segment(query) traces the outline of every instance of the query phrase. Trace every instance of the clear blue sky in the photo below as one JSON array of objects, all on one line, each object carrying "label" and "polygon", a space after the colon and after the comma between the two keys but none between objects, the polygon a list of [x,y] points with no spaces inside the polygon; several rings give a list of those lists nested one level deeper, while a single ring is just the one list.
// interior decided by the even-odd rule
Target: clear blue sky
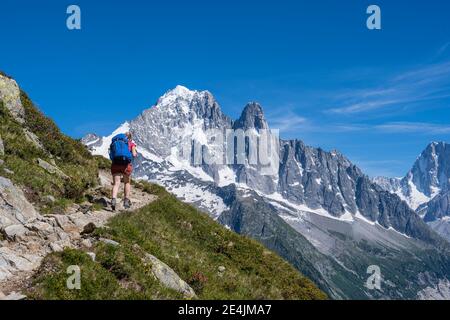
[{"label": "clear blue sky", "polygon": [[[236,119],[246,102],[255,100],[261,102],[272,127],[280,128],[282,137],[303,139],[307,143],[327,150],[338,149],[371,175],[403,176],[411,166],[416,157],[430,141],[450,141],[450,0],[413,1],[399,0],[391,1],[339,0],[293,1],[230,0],[224,1],[110,1],[45,1],[2,0],[0,4],[0,69],[14,77],[44,112],[55,120],[65,133],[77,138],[89,132],[107,134],[124,121],[135,117],[145,108],[150,107],[162,93],[179,84],[198,90],[207,89],[214,94],[225,112]],[[82,31],[69,31],[66,27],[66,7],[71,4],[80,5],[82,12]],[[382,31],[369,31],[366,27],[366,7],[371,4],[380,5],[382,12]]]}]

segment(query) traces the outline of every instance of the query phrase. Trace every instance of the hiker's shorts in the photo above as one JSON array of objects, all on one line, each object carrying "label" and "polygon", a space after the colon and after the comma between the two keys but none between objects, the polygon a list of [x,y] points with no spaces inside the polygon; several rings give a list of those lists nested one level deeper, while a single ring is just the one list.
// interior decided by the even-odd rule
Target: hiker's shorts
[{"label": "hiker's shorts", "polygon": [[129,176],[131,175],[133,168],[131,163],[127,165],[116,164],[112,164],[111,169],[111,173],[114,177],[116,175]]}]

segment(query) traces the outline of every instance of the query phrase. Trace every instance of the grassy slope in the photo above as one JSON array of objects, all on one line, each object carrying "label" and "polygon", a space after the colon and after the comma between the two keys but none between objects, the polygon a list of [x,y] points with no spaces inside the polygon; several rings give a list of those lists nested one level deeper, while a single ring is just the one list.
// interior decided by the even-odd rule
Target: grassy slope
[{"label": "grassy slope", "polygon": [[[21,96],[22,103],[25,109],[25,117],[26,121],[24,127],[36,135],[44,147],[43,151],[27,139],[22,126],[13,119],[9,112],[0,100],[0,135],[4,142],[5,148],[4,165],[0,167],[0,174],[11,179],[25,190],[26,196],[44,212],[61,210],[67,202],[82,200],[85,189],[96,185],[98,173],[97,162],[80,142],[74,140],[62,134],[52,120],[46,117],[35,107],[26,94],[22,91]],[[50,162],[54,161],[57,166],[70,178],[68,179],[49,173],[37,164],[37,158]],[[48,195],[54,196],[57,201],[51,205],[45,202],[43,197]],[[14,172],[9,172],[6,168]]]},{"label": "grassy slope", "polygon": [[[95,247],[96,262],[92,262],[84,252],[71,250],[49,256],[36,280],[32,296],[37,299],[44,298],[82,299],[113,298],[161,299],[180,298],[177,293],[162,288],[152,278],[149,267],[144,264],[141,258],[145,252],[151,253],[167,264],[177,272],[179,276],[191,285],[200,299],[323,299],[327,297],[311,281],[301,275],[290,265],[275,254],[254,241],[227,230],[207,216],[191,206],[181,202],[160,187],[146,184],[144,189],[158,196],[158,200],[132,214],[120,214],[111,220],[107,228],[99,229],[97,235],[115,240],[122,245],[117,247],[101,243]],[[80,265],[83,276],[81,290],[68,290],[65,286],[67,267],[73,264]],[[222,274],[218,270],[219,265],[227,269]],[[50,274],[47,270],[54,270]]]}]

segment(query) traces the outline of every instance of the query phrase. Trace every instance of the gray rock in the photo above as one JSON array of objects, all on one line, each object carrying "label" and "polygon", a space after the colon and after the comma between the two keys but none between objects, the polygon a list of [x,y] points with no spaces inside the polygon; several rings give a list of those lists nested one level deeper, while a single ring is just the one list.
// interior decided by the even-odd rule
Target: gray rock
[{"label": "gray rock", "polygon": [[93,252],[87,252],[87,256],[88,254],[91,258],[93,262],[94,261],[95,263],[96,259],[96,254]]},{"label": "gray rock", "polygon": [[84,247],[86,248],[90,248],[92,247],[92,243],[91,240],[87,239],[83,239],[80,244]]},{"label": "gray rock", "polygon": [[42,144],[37,136],[32,132],[27,129],[24,129],[24,132],[26,140],[32,144],[37,148],[43,150],[45,150],[44,146]]},{"label": "gray rock", "polygon": [[64,249],[60,244],[53,242],[49,244],[50,248],[52,252],[62,252]]},{"label": "gray rock", "polygon": [[54,196],[50,195],[45,195],[47,196],[44,196],[42,200],[46,203],[51,204],[55,202],[56,200]]},{"label": "gray rock", "polygon": [[70,221],[68,217],[65,215],[54,215],[53,217],[60,228],[66,231],[68,231],[73,225]]},{"label": "gray rock", "polygon": [[23,257],[17,253],[6,247],[0,247],[0,269],[3,268],[7,271],[31,271],[37,266],[36,261],[32,261],[32,259]]},{"label": "gray rock", "polygon": [[23,300],[27,298],[26,296],[20,293],[14,292],[13,292],[8,295],[3,297],[0,297],[0,300]]},{"label": "gray rock", "polygon": [[0,156],[4,156],[5,154],[4,143],[1,137],[0,138]]},{"label": "gray rock", "polygon": [[68,176],[62,171],[57,167],[39,158],[37,160],[38,165],[44,169],[48,172],[52,174],[55,174],[65,179],[69,179],[69,176]]},{"label": "gray rock", "polygon": [[219,266],[218,269],[218,271],[222,273],[223,272],[227,269],[223,266]]},{"label": "gray rock", "polygon": [[2,169],[8,174],[11,175],[15,174],[13,173],[15,172],[7,168]]},{"label": "gray rock", "polygon": [[0,74],[0,100],[2,100],[5,106],[9,111],[15,120],[22,124],[25,122],[25,111],[22,105],[20,95],[20,90],[15,80],[6,77]]},{"label": "gray rock", "polygon": [[11,240],[15,240],[19,237],[23,236],[27,231],[27,230],[22,224],[18,224],[16,225],[10,225],[3,229],[2,232],[7,239],[13,241]]},{"label": "gray rock", "polygon": [[16,224],[24,224],[37,218],[38,214],[32,205],[28,201],[21,190],[14,186],[10,180],[0,176],[0,228],[5,227],[9,225]]},{"label": "gray rock", "polygon": [[159,280],[161,284],[171,289],[181,293],[187,298],[195,298],[196,295],[193,289],[183,280],[168,266],[153,255],[146,253],[145,256],[145,260],[151,264],[151,269],[154,276]]},{"label": "gray rock", "polygon": [[104,243],[110,245],[114,246],[118,246],[121,245],[117,242],[113,240],[104,238],[100,238],[99,240]]},{"label": "gray rock", "polygon": [[48,236],[49,235],[55,232],[53,226],[46,222],[40,221],[34,221],[34,222],[26,224],[25,227],[30,230],[34,232],[35,232],[42,237]]},{"label": "gray rock", "polygon": [[4,160],[2,159],[0,159],[0,166],[3,166],[4,164]]}]

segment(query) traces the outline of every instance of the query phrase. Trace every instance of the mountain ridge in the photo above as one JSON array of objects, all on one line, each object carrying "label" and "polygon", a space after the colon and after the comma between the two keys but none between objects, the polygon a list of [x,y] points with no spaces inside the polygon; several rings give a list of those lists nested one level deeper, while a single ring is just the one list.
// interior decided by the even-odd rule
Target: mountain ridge
[{"label": "mountain ridge", "polygon": [[[313,269],[318,283],[323,283],[322,289],[335,298],[355,297],[397,297],[404,295],[416,297],[421,289],[437,286],[441,279],[448,279],[449,273],[428,261],[427,265],[434,273],[427,286],[417,279],[417,270],[404,275],[396,272],[398,262],[393,258],[388,262],[392,277],[406,277],[404,285],[415,288],[407,292],[398,287],[388,293],[371,292],[362,286],[364,273],[361,268],[364,264],[374,258],[368,250],[387,250],[389,256],[399,249],[405,254],[405,259],[415,264],[413,256],[417,255],[426,260],[424,254],[429,249],[448,260],[448,244],[425,224],[420,217],[397,196],[385,191],[340,153],[335,151],[330,152],[306,146],[301,140],[279,140],[279,152],[277,156],[279,167],[276,174],[261,174],[261,164],[251,164],[250,136],[245,142],[244,163],[208,164],[204,162],[195,162],[192,146],[200,145],[202,150],[220,150],[222,143],[208,140],[205,129],[232,130],[242,129],[257,136],[269,128],[260,105],[256,103],[248,103],[236,122],[224,115],[215,99],[184,99],[185,95],[180,100],[172,99],[168,110],[185,109],[182,115],[166,112],[156,105],[144,111],[140,117],[131,121],[128,128],[136,138],[138,149],[141,145],[145,151],[135,162],[135,177],[162,184],[178,197],[193,204],[236,232],[242,232],[270,246],[294,265],[301,261],[305,262],[312,254],[318,259],[317,264],[329,267]],[[279,230],[287,230],[275,245],[266,241],[255,221],[262,217],[256,215],[259,201],[265,202],[264,206],[271,223],[260,222],[274,234]],[[198,110],[216,110],[220,117],[202,118],[198,115]],[[301,251],[296,251],[288,243],[294,233]],[[327,269],[344,276],[338,281]],[[355,249],[359,253],[355,261],[349,260]],[[94,154],[102,154],[99,146],[91,148]],[[103,138],[102,146],[108,145],[110,136]],[[343,272],[345,268],[352,271],[358,276]],[[238,187],[230,192],[230,184]],[[234,148],[234,160],[239,155]],[[242,205],[251,200],[252,205]],[[306,237],[306,242],[300,236]]]},{"label": "mountain ridge", "polygon": [[450,191],[450,144],[443,142],[430,142],[413,164],[412,169],[402,178],[396,179],[380,177],[374,179],[373,181],[381,186],[385,190],[391,193],[396,194],[421,216],[428,225],[439,234],[450,242],[450,224],[446,221],[450,215],[448,194]]}]

